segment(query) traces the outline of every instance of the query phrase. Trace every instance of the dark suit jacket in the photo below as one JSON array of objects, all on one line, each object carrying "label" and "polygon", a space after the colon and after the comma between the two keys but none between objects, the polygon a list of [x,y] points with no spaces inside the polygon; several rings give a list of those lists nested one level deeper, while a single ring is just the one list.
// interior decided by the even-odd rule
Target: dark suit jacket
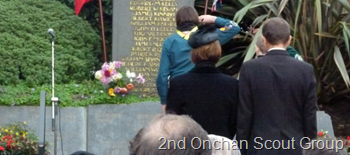
[{"label": "dark suit jacket", "polygon": [[197,122],[210,134],[214,134],[226,137],[232,139],[236,133],[236,121],[238,98],[238,81],[232,77],[220,73],[216,68],[214,63],[208,62],[200,62],[190,72],[177,76],[170,80],[170,85],[167,102],[166,110],[171,113],[172,112],[178,114],[185,114],[190,116]]},{"label": "dark suit jacket", "polygon": [[[302,155],[300,144],[300,140],[304,137],[315,138],[317,134],[316,121],[316,113],[317,109],[316,96],[316,84],[313,67],[309,64],[290,57],[286,51],[282,50],[271,50],[263,57],[251,60],[243,64],[241,68],[239,80],[239,89],[240,102],[238,109],[237,140],[247,140],[249,150],[245,150],[246,146],[244,141],[242,147],[242,155]],[[262,148],[262,144],[266,148],[265,140],[279,140],[281,146],[284,139],[284,148],[287,148],[289,139],[291,150],[286,150],[282,148],[269,150]],[[272,143],[267,141],[267,147],[271,147]],[[278,143],[275,141],[275,148],[278,148]],[[295,146],[292,148],[292,141]]]}]

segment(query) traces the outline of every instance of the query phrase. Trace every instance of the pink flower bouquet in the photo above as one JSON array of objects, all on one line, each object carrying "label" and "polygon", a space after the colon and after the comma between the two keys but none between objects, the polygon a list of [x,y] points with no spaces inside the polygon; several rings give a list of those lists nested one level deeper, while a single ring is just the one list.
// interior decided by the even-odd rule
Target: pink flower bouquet
[{"label": "pink flower bouquet", "polygon": [[135,73],[125,69],[122,65],[122,61],[114,61],[109,63],[104,63],[101,68],[101,70],[96,71],[95,74],[95,78],[101,82],[107,89],[108,87],[108,94],[113,97],[116,95],[114,93],[122,94],[126,94],[130,91],[134,89],[134,85],[135,83],[142,84],[146,81],[140,73],[137,77]]}]

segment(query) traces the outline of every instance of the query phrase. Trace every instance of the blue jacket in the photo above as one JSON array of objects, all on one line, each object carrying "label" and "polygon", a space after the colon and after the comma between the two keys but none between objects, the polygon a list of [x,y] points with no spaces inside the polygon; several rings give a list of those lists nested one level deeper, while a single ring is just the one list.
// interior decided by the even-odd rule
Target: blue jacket
[{"label": "blue jacket", "polygon": [[[172,78],[181,74],[186,73],[191,70],[194,66],[190,58],[191,56],[191,52],[192,48],[188,44],[187,40],[186,40],[176,33],[174,33],[165,40],[163,44],[160,62],[158,74],[156,82],[157,90],[161,100],[161,104],[166,104],[168,89],[168,77]],[[216,28],[218,26],[217,32],[219,35],[219,41],[221,45],[225,44],[237,34],[239,33],[240,27],[235,23],[229,20],[217,17],[215,21]]]}]

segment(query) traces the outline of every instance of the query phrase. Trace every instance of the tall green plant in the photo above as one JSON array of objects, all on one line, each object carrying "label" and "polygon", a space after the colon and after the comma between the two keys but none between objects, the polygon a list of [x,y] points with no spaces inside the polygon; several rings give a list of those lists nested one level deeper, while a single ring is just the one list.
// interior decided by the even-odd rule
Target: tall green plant
[{"label": "tall green plant", "polygon": [[[314,66],[316,76],[318,85],[318,100],[319,104],[329,103],[337,99],[342,98],[350,99],[350,79],[349,81],[350,55],[349,41],[350,35],[350,8],[349,1],[345,0],[255,0],[248,3],[244,1],[237,1],[235,2],[245,6],[238,11],[234,17],[234,21],[240,22],[243,17],[254,19],[253,26],[260,25],[267,19],[274,17],[282,17],[290,24],[293,39],[292,46],[298,50],[303,56],[306,61]],[[254,52],[254,47],[257,37],[255,37],[246,51],[244,61],[252,59]],[[261,35],[261,29],[260,29],[256,35]],[[223,63],[224,59],[219,63]]]}]

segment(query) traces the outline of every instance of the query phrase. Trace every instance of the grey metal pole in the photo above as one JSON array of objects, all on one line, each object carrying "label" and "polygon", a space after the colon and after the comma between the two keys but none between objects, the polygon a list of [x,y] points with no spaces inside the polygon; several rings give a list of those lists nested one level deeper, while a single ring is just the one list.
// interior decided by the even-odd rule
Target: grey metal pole
[{"label": "grey metal pole", "polygon": [[54,131],[54,155],[57,155],[57,128],[56,130],[57,124],[57,115],[58,111],[57,110],[59,101],[57,97],[55,97],[55,92],[54,94],[55,88],[55,84],[54,79],[55,81],[54,72],[55,74],[54,67],[54,38],[51,39],[52,49],[52,95],[51,99],[52,103],[52,131]]},{"label": "grey metal pole", "polygon": [[45,138],[46,120],[46,103],[45,105],[46,99],[46,93],[45,91],[41,91],[40,96],[40,108],[39,125],[39,155],[44,155],[45,153]]}]

